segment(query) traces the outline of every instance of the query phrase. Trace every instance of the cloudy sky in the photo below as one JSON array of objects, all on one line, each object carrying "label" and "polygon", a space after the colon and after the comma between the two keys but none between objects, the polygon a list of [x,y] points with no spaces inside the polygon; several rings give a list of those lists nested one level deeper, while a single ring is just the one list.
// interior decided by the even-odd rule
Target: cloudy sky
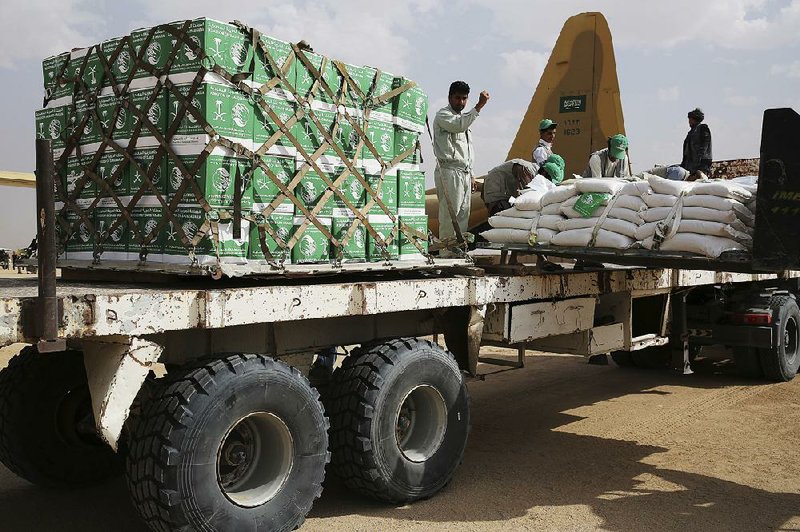
[{"label": "cloudy sky", "polygon": [[[277,1],[195,0],[191,3],[166,0],[130,0],[124,3],[95,0],[4,0],[0,6],[0,19],[4,22],[0,38],[0,170],[32,171],[34,164],[34,112],[41,103],[41,58],[167,21],[205,16],[222,20],[241,20],[279,38],[292,41],[308,40],[318,52],[349,62],[371,65],[415,79],[430,95],[432,112],[446,104],[447,85],[454,79],[465,79],[476,91],[489,89],[492,99],[473,128],[477,152],[476,169],[480,174],[503,160],[565,19],[583,11],[600,11],[606,16],[613,36],[627,132],[631,140],[631,156],[635,172],[657,163],[678,163],[686,126],[686,111],[700,105],[713,132],[715,160],[758,156],[762,111],[772,107],[800,107],[800,0],[722,0],[620,1],[461,0],[452,3],[441,0],[285,0]],[[0,186],[0,247],[27,245],[34,233],[34,191]],[[431,160],[429,144],[424,146],[424,154]]]}]

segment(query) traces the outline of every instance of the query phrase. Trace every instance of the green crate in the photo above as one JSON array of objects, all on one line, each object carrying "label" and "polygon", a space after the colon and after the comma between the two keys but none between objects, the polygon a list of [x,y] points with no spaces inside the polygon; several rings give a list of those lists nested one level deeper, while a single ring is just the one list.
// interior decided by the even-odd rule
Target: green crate
[{"label": "green crate", "polygon": [[[380,215],[370,215],[368,219],[369,224],[374,230],[384,241],[394,234],[394,237],[387,247],[389,255],[388,259],[397,259],[399,256],[399,248],[397,234],[397,227],[388,216]],[[367,257],[370,262],[376,262],[386,260],[377,242],[370,233],[368,234],[367,241]]]},{"label": "green crate", "polygon": [[[269,217],[265,219],[256,214],[256,221],[266,224],[284,244],[287,244],[293,230],[294,224],[294,214],[274,213]],[[250,231],[250,238],[248,256],[249,260],[265,261],[267,258],[261,246],[259,228],[257,224],[251,224]],[[288,248],[281,247],[268,231],[265,231],[265,243],[270,254],[274,261],[290,260],[290,254]]]},{"label": "green crate", "polygon": [[[384,203],[391,214],[397,214],[398,204],[398,180],[397,175],[385,175],[382,182],[379,175],[368,173],[365,177],[369,185],[377,194],[379,199]],[[376,202],[369,211],[369,215],[385,215],[385,212]],[[365,193],[365,205],[369,203],[372,199],[372,195]]]},{"label": "green crate", "polygon": [[[241,173],[243,186],[241,205],[242,212],[249,212],[253,206],[252,182],[244,179],[250,163],[247,159],[239,158],[229,155],[210,154],[200,165],[194,174],[195,181],[202,192],[206,201],[211,205],[226,209],[233,209],[234,205],[236,171]],[[170,201],[179,188],[184,177],[171,157],[167,163],[167,172],[170,177],[167,191]],[[199,155],[180,155],[180,159],[190,172],[196,162]],[[180,201],[182,203],[195,201],[193,189],[188,185]]]},{"label": "green crate", "polygon": [[[404,233],[400,231],[399,238],[399,252],[400,260],[422,259],[423,255],[414,244],[412,240]],[[400,222],[410,228],[419,232],[425,236],[428,232],[428,218],[426,215],[412,216],[404,216],[402,214],[399,218]],[[428,243],[427,238],[420,238],[416,240],[427,253],[428,248]]]},{"label": "green crate", "polygon": [[[191,104],[206,121],[221,137],[252,143],[254,122],[253,104],[247,99],[243,93],[231,87],[212,83],[202,83],[195,93]],[[173,138],[173,144],[198,144],[204,148],[207,138],[206,131],[198,120],[186,110],[175,135],[182,138]],[[170,123],[175,119],[182,103],[176,98],[172,96],[169,101],[170,111]],[[190,91],[191,85],[181,85],[176,88],[182,96],[187,97]]]},{"label": "green crate", "polygon": [[42,65],[43,69],[43,82],[45,97],[49,99],[58,99],[72,95],[72,83],[66,81],[66,73],[63,68],[69,61],[70,55],[69,51],[49,57],[43,61]]},{"label": "green crate", "polygon": [[[282,192],[275,182],[260,166],[256,166],[253,173],[253,201],[254,205],[261,204],[269,204]],[[275,175],[284,185],[288,185],[294,176],[296,171],[296,162],[295,158],[266,155],[260,159]],[[294,205],[288,197],[276,208],[276,212],[287,213],[294,214]]]},{"label": "green crate", "polygon": [[[151,179],[159,194],[166,199],[168,188],[168,183],[167,176],[170,175],[167,159],[167,157],[164,153],[159,160],[158,167],[154,172]],[[137,148],[133,153],[133,157],[139,164],[144,172],[148,172],[155,159],[157,148]],[[130,164],[128,175],[128,194],[132,196],[138,193],[138,191],[144,187],[144,177],[138,170],[135,165]],[[151,188],[147,187],[144,190],[143,196],[147,197],[157,195]]]},{"label": "green crate", "polygon": [[36,111],[35,116],[36,138],[51,140],[51,145],[54,150],[64,149],[65,145],[65,141],[69,132],[67,125],[67,108],[64,106],[54,106],[56,107],[47,108]]},{"label": "green crate", "polygon": [[[291,252],[292,264],[326,263],[330,261],[329,254],[330,246],[330,242],[318,227],[312,223],[309,223],[296,243],[293,247]],[[298,231],[300,226],[305,220],[305,216],[296,216],[294,220],[293,235]],[[331,225],[331,219],[319,217],[316,219],[330,230]]]},{"label": "green crate", "polygon": [[[347,262],[357,262],[366,260],[366,248],[367,232],[365,226],[359,223],[349,239],[344,245],[341,250],[341,260]],[[335,213],[332,219],[332,233],[334,237],[341,242],[346,236],[351,227],[355,222],[356,218],[352,215],[338,216]],[[331,252],[331,258],[335,259],[339,259],[339,248],[332,247]]]},{"label": "green crate", "polygon": [[398,209],[425,209],[425,190],[426,192],[425,174],[423,171],[398,170]]}]

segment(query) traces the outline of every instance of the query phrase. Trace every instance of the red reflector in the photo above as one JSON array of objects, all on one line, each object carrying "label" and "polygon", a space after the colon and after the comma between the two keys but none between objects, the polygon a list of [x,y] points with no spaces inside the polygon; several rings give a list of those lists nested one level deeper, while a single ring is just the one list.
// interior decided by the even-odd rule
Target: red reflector
[{"label": "red reflector", "polygon": [[734,315],[734,318],[737,323],[747,325],[770,325],[772,322],[772,318],[771,314],[765,313],[741,313]]}]

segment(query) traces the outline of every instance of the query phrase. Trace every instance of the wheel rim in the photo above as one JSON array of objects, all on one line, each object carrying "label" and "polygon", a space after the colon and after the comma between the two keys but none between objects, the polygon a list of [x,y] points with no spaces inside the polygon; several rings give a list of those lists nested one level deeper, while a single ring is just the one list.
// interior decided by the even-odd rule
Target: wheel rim
[{"label": "wheel rim", "polygon": [[437,389],[429,385],[420,385],[408,392],[398,410],[396,418],[396,437],[398,446],[403,455],[412,462],[422,462],[434,455],[443,442],[446,430],[447,418],[447,407],[444,399]]},{"label": "wheel rim", "polygon": [[228,499],[238,506],[247,507],[259,506],[271,500],[282,489],[288,478],[293,465],[293,441],[290,430],[284,421],[272,413],[261,412],[251,414],[240,419],[231,427],[223,439],[217,455],[217,478],[221,489]]},{"label": "wheel rim", "polygon": [[784,352],[789,363],[789,364],[793,364],[797,356],[798,340],[798,324],[794,318],[789,318],[787,321],[784,332]]}]

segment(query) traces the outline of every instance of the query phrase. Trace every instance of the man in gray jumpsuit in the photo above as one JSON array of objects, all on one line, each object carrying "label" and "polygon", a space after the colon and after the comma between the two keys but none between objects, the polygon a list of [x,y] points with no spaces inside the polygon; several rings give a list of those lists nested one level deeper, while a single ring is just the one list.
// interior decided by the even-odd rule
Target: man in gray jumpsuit
[{"label": "man in gray jumpsuit", "polygon": [[[471,193],[475,186],[472,171],[474,156],[470,127],[488,101],[490,95],[485,91],[481,92],[478,103],[469,111],[462,113],[466,106],[470,89],[464,81],[455,81],[450,86],[448,99],[449,105],[439,110],[435,117],[433,125],[433,146],[437,164],[435,171],[435,184],[439,201],[439,238],[443,240],[455,236],[454,222],[458,224],[461,233],[467,230],[470,213]],[[443,249],[439,256],[446,257],[453,256],[452,252]],[[448,200],[456,219],[451,218]]]}]

